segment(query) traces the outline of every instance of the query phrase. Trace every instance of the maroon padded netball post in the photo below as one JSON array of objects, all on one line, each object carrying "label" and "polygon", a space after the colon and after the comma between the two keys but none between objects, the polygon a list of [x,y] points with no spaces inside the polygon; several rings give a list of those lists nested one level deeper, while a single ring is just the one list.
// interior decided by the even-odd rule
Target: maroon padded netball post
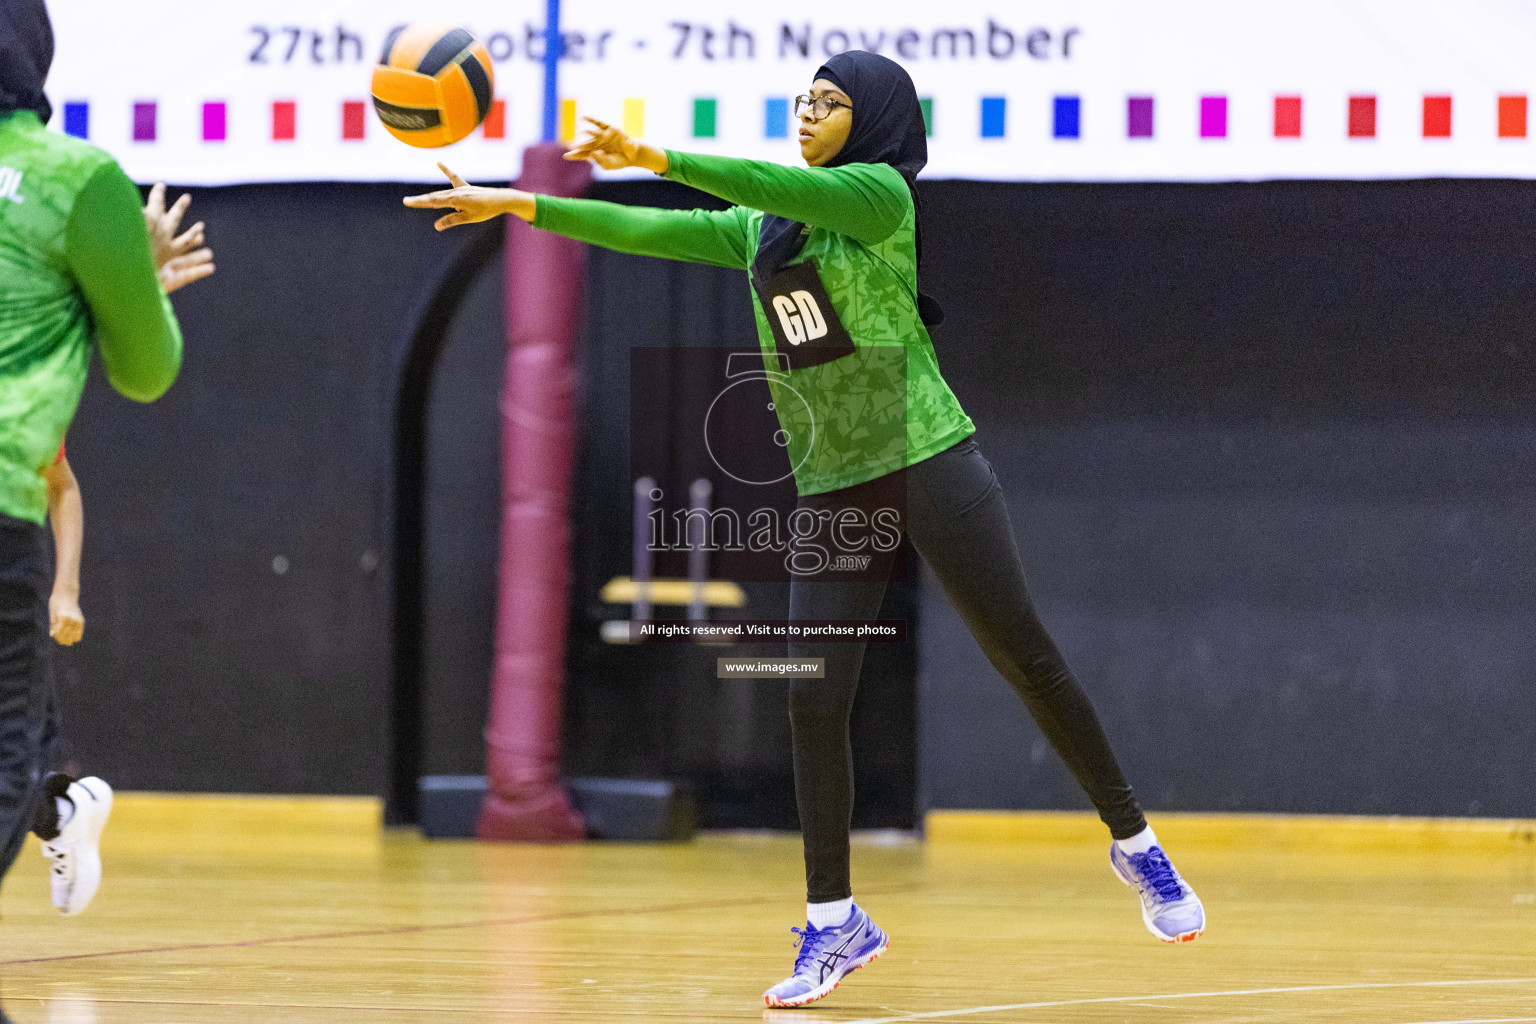
[{"label": "maroon padded netball post", "polygon": [[[494,663],[487,724],[487,790],[476,834],[484,840],[551,842],[580,840],[586,837],[585,823],[571,805],[559,777],[570,541],[569,508],[576,425],[576,352],[585,261],[584,245],[507,218],[506,303],[510,350],[502,400],[503,496]],[[574,196],[584,192],[591,178],[589,164],[562,160],[563,146],[545,142],[526,149],[518,188],[551,195]]]}]

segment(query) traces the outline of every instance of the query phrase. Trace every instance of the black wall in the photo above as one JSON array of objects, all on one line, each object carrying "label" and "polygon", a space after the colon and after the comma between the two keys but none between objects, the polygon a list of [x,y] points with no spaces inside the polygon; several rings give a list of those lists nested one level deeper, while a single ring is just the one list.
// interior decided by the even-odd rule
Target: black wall
[{"label": "black wall", "polygon": [[[1459,182],[1122,187],[945,185],[928,191],[928,225],[966,224],[965,233],[929,229],[931,284],[953,312],[940,341],[941,361],[1002,477],[1043,617],[1090,690],[1145,804],[1166,809],[1525,815],[1536,812],[1536,650],[1531,627],[1536,607],[1536,398],[1533,394],[1536,192],[1527,182]],[[932,587],[922,607],[922,776],[927,807],[1086,807],[1075,786]]]},{"label": "black wall", "polygon": [[[1536,656],[1530,637],[1536,404],[1530,394],[1536,279],[1524,245],[1536,229],[1531,187],[1512,181],[1215,186],[924,185],[926,283],[951,312],[939,336],[940,361],[1002,476],[1043,615],[1095,697],[1145,802],[1161,807],[1530,814]],[[189,348],[184,378],[162,403],[142,408],[110,395],[95,374],[69,444],[87,499],[86,644],[64,655],[65,702],[77,759],[128,788],[385,793],[393,754],[404,743],[427,772],[479,771],[494,570],[498,395],[504,358],[498,264],[465,257],[493,227],[439,235],[399,203],[400,185],[201,189],[194,205],[218,251],[219,274],[177,297]],[[572,772],[680,775],[703,787],[714,823],[790,824],[786,723],[777,686],[732,690],[708,677],[710,651],[614,648],[596,641],[596,586],[628,569],[625,354],[631,344],[739,344],[750,337],[746,287],[735,274],[593,252],[586,344],[567,730]],[[1080,806],[1080,798],[934,586],[893,588],[891,608],[919,624],[918,649],[872,647],[858,714],[862,824],[902,823],[923,806]],[[401,580],[395,552],[400,537],[421,536],[419,603],[403,645],[420,708],[391,730],[401,652],[391,616]],[[417,374],[423,502],[396,522],[401,374]],[[698,197],[666,184],[603,185],[605,195],[669,205]],[[455,262],[470,279],[455,312],[420,323]],[[783,599],[767,586],[751,596],[764,612]],[[666,316],[633,320],[637,302]]]},{"label": "black wall", "polygon": [[305,185],[196,190],[192,214],[207,221],[219,273],[174,296],[187,343],[182,377],[168,395],[151,406],[137,406],[113,394],[95,366],[68,443],[87,509],[82,602],[87,617],[86,640],[60,658],[67,729],[76,761],[125,788],[180,790],[383,793],[388,775],[390,730],[393,445],[395,400],[419,319],[455,258],[474,236],[443,238],[399,202],[401,186]]}]

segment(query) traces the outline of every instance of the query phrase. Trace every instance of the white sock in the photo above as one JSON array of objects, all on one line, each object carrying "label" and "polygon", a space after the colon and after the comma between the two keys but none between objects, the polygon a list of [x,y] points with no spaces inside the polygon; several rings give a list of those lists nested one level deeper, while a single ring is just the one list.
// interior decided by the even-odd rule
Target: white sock
[{"label": "white sock", "polygon": [[1133,837],[1121,840],[1114,840],[1115,844],[1124,854],[1131,855],[1148,852],[1153,846],[1158,845],[1158,841],[1151,827],[1147,826]]},{"label": "white sock", "polygon": [[58,818],[56,827],[61,830],[67,825],[72,818],[76,808],[72,801],[64,797],[55,797]]},{"label": "white sock", "polygon": [[807,918],[813,928],[822,929],[836,927],[846,922],[852,914],[853,901],[851,897],[837,901],[807,904]]}]

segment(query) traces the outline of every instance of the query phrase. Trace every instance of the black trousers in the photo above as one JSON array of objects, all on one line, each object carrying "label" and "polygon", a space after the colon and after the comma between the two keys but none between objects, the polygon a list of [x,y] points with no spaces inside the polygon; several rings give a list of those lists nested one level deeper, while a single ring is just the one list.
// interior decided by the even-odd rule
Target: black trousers
[{"label": "black trousers", "polygon": [[[905,506],[904,525],[914,547],[932,569],[990,661],[1020,695],[1042,731],[1088,795],[1114,838],[1129,838],[1145,827],[1145,820],[1088,698],[1035,614],[999,481],[971,437],[906,469],[854,487],[800,498],[797,510],[809,510],[827,519],[844,509],[859,508],[867,516],[877,509]],[[864,643],[789,643],[790,657],[825,659],[825,679],[794,679],[790,692],[796,796],[803,833],[809,902],[826,902],[850,897],[849,836],[853,799],[853,767],[848,725],[864,651]],[[893,555],[858,582],[825,578],[798,578],[791,584],[791,619],[874,619],[881,605]]]},{"label": "black trousers", "polygon": [[59,733],[47,603],[50,590],[50,560],[45,527],[0,514],[0,877],[10,869],[35,821],[43,796],[45,776],[54,761]]}]

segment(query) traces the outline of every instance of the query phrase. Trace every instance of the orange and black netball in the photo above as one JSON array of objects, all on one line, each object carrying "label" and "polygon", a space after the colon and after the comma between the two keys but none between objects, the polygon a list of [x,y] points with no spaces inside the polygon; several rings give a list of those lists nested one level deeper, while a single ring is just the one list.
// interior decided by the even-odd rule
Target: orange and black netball
[{"label": "orange and black netball", "polygon": [[467,137],[486,117],[492,106],[494,75],[490,56],[484,45],[465,29],[442,24],[420,24],[398,27],[388,37],[372,78],[372,96],[377,115],[391,134],[410,145],[423,148],[443,147]]}]

